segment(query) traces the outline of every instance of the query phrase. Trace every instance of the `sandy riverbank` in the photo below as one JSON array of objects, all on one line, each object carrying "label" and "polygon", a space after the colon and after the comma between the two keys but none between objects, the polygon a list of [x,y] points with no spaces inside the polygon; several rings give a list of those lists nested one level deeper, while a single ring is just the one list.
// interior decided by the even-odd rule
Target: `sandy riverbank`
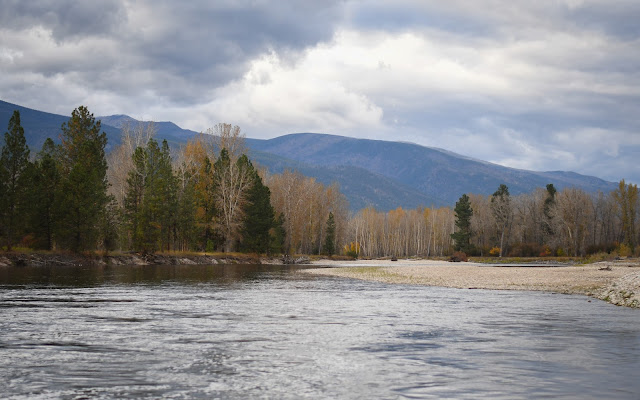
[{"label": "sandy riverbank", "polygon": [[[545,291],[570,294],[582,294],[592,296],[619,305],[640,308],[640,259],[626,259],[578,266],[549,267],[525,266],[510,267],[502,266],[491,266],[475,263],[451,263],[443,261],[421,260],[400,260],[396,262],[385,260],[332,261],[328,260],[313,261],[313,265],[332,268],[321,268],[305,270],[306,273],[326,275],[399,284],[410,284],[467,289],[472,288],[483,289]],[[607,267],[612,270],[602,270]]]}]

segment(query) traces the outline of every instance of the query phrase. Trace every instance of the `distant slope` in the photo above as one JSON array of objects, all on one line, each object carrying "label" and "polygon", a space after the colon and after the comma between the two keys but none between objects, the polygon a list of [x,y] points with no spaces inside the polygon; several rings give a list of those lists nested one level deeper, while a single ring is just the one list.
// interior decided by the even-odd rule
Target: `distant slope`
[{"label": "distant slope", "polygon": [[[492,194],[502,182],[508,186],[512,194],[526,193],[552,182],[558,189],[575,186],[590,192],[615,190],[616,184],[594,177],[564,171],[536,172],[510,168],[462,156],[445,150],[420,146],[415,144],[351,138],[322,134],[301,133],[287,135],[268,140],[247,139],[251,159],[275,173],[279,173],[286,169],[296,170],[325,184],[337,182],[350,202],[352,211],[371,205],[380,210],[389,210],[397,207],[412,208],[419,206],[432,206],[453,205],[463,193]],[[5,132],[10,118],[15,108],[20,111],[22,124],[25,129],[28,144],[34,153],[38,151],[47,137],[58,140],[61,125],[70,117],[47,113],[0,101],[0,134]],[[175,147],[196,136],[197,132],[183,129],[171,122],[156,122],[157,139],[166,139]],[[95,117],[102,121],[102,128],[108,135],[108,150],[120,141],[120,129],[125,123],[138,124],[137,120],[125,115]]]},{"label": "distant slope", "polygon": [[327,185],[337,182],[342,193],[347,197],[351,210],[355,211],[372,205],[376,209],[386,211],[400,206],[404,208],[416,208],[420,206],[442,206],[443,204],[437,200],[408,186],[386,177],[357,167],[339,166],[316,166],[278,156],[273,154],[259,151],[251,150],[250,157],[255,163],[266,168],[272,173],[281,173],[286,170],[297,171],[306,176],[314,177],[320,182]]},{"label": "distant slope", "polygon": [[[25,130],[27,143],[33,153],[37,153],[48,136],[58,143],[62,124],[68,122],[71,116],[73,110],[69,110],[69,115],[65,116],[38,111],[6,102],[0,100],[0,131],[3,135],[7,130],[9,121],[15,109],[20,112],[21,124]],[[102,130],[107,134],[109,147],[119,143],[120,131],[118,128],[102,124]]]},{"label": "distant slope", "polygon": [[323,134],[302,133],[282,136],[274,139],[261,141],[251,141],[251,147],[257,150],[279,155],[319,166],[348,166],[361,168],[397,181],[429,196],[437,202],[452,205],[464,193],[492,194],[502,182],[508,186],[512,194],[526,193],[552,182],[558,189],[565,187],[576,186],[590,192],[599,190],[608,191],[615,189],[615,183],[605,181],[601,179],[569,172],[536,172],[510,168],[461,156],[444,150],[426,147],[415,144],[351,138]]},{"label": "distant slope", "polygon": [[[197,132],[181,128],[172,122],[154,122],[153,123],[156,130],[156,138],[160,140],[166,139],[171,144],[180,144],[184,143],[198,134]],[[121,129],[127,124],[130,124],[130,128],[135,128],[138,124],[142,123],[145,128],[152,122],[148,121],[139,121],[127,115],[113,115],[111,116],[106,116],[96,117],[99,119],[105,124]]]}]

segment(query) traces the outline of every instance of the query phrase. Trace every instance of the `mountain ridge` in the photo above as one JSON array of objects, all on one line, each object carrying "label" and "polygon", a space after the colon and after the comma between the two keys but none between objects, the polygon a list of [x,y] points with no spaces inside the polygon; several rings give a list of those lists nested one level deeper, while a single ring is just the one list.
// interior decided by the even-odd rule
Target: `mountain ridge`
[{"label": "mountain ridge", "polygon": [[552,182],[558,189],[573,186],[579,186],[590,192],[615,189],[615,183],[569,171],[531,171],[507,167],[484,161],[477,161],[472,158],[458,155],[452,152],[435,148],[400,142],[360,139],[324,134],[301,133],[287,135],[254,143],[253,148],[279,155],[286,155],[295,160],[303,160],[307,163],[317,165],[344,165],[362,168],[398,181],[430,195],[441,203],[452,204],[464,193],[492,194],[502,182],[509,187],[512,194],[526,193]]},{"label": "mountain ridge", "polygon": [[[360,139],[322,133],[306,133],[286,134],[272,139],[245,139],[251,158],[272,173],[280,173],[286,169],[296,170],[325,184],[338,182],[354,211],[367,206],[372,206],[380,210],[389,210],[397,207],[410,208],[421,206],[452,206],[463,193],[492,194],[502,183],[506,184],[514,195],[530,192],[551,182],[559,189],[572,186],[579,187],[589,192],[615,190],[616,183],[570,171],[531,171],[507,167],[455,153],[448,150],[411,143],[369,139]],[[14,109],[20,110],[22,122],[30,149],[37,152],[47,136],[57,140],[62,123],[67,122],[69,117],[35,110],[5,102],[0,100],[0,126],[6,126]],[[151,121],[139,121],[125,114],[97,117],[108,137],[110,148],[119,143],[122,127],[126,124],[149,124]],[[170,121],[154,122],[158,140],[167,139],[174,147],[183,144],[200,133],[182,128]]]}]

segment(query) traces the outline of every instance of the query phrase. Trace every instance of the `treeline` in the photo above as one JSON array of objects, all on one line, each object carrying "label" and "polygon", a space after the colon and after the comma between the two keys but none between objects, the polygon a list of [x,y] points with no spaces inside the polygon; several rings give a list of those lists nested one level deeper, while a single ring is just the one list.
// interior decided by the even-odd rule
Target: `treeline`
[{"label": "treeline", "polygon": [[528,257],[553,256],[582,256],[598,253],[615,253],[621,256],[640,255],[640,233],[637,228],[640,221],[640,205],[637,185],[627,184],[623,179],[616,190],[609,193],[590,194],[576,188],[568,188],[558,191],[550,184],[531,193],[511,197],[507,185],[501,185],[491,196],[477,195],[462,195],[454,208],[422,208],[407,210],[400,208],[386,212],[379,212],[372,208],[361,210],[349,220],[344,252],[353,256],[368,257],[414,257],[448,256],[457,250],[467,255]]},{"label": "treeline", "polygon": [[18,110],[13,115],[4,138],[0,168],[0,239],[7,251],[16,246],[36,249],[81,251],[90,250],[132,250],[142,252],[171,251],[236,251],[268,254],[291,253],[333,253],[344,235],[348,206],[336,186],[326,187],[313,179],[291,172],[270,176],[256,168],[247,156],[243,136],[237,126],[220,124],[178,149],[171,149],[166,141],[160,143],[154,139],[154,124],[124,127],[121,142],[106,156],[107,139],[99,123],[85,107],[78,107],[63,126],[59,145],[48,139],[34,157],[27,146]]},{"label": "treeline", "polygon": [[[465,202],[464,195],[455,206],[457,231],[463,233],[454,244],[454,248],[478,255],[541,256],[581,256],[603,252],[610,253],[615,251],[620,255],[637,255],[640,251],[638,245],[640,237],[637,228],[640,217],[637,185],[627,184],[623,179],[613,192],[591,194],[577,188],[565,188],[558,192],[551,183],[544,189],[540,188],[532,193],[510,197],[507,186],[503,185],[491,196],[469,195]],[[470,222],[468,232],[463,227],[465,218]],[[471,212],[471,217],[465,217]]]},{"label": "treeline", "polygon": [[532,193],[512,196],[503,184],[490,196],[469,194],[461,196],[455,207],[403,209],[381,212],[369,207],[349,216],[347,201],[336,185],[327,186],[295,172],[271,175],[253,165],[247,154],[243,136],[237,126],[219,124],[180,147],[172,149],[166,141],[156,142],[154,124],[123,127],[121,142],[107,155],[105,151],[107,140],[100,124],[85,107],[78,107],[62,127],[59,144],[48,138],[39,152],[34,155],[27,146],[18,111],[14,112],[5,135],[0,160],[0,241],[7,250],[17,247],[79,251],[89,250],[180,251],[236,251],[256,253],[325,254],[343,253],[356,257],[413,257],[447,256],[457,251],[480,256],[578,256],[601,252],[629,255],[640,252],[638,187],[622,180],[614,192],[590,194],[574,187],[559,191],[551,184]]},{"label": "treeline", "polygon": [[410,210],[399,208],[386,212],[380,212],[371,207],[360,211],[351,218],[348,225],[348,239],[343,248],[344,252],[353,256],[366,257],[407,257],[418,256],[422,257],[441,256],[450,254],[452,247],[452,240],[451,235],[454,231],[453,212],[450,208],[421,208]]}]

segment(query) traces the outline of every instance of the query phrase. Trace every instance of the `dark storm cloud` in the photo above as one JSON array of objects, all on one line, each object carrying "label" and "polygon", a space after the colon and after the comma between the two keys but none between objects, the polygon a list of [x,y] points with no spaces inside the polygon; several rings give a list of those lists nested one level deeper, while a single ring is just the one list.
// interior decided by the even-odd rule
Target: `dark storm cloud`
[{"label": "dark storm cloud", "polygon": [[640,19],[640,2],[633,0],[625,0],[623,1],[617,1],[593,3],[587,3],[573,9],[566,9],[566,18],[572,21],[577,26],[594,30],[598,30],[610,35],[619,37],[625,40],[634,40],[640,38],[640,25],[638,22]]},{"label": "dark storm cloud", "polygon": [[295,53],[324,40],[331,39],[334,25],[340,21],[340,11],[333,3],[309,1],[287,4],[283,2],[227,2],[193,1],[177,3],[173,1],[125,2],[49,1],[3,1],[0,17],[3,27],[17,33],[39,28],[50,33],[59,51],[42,54],[34,43],[31,54],[27,45],[17,49],[25,54],[7,69],[32,71],[47,76],[68,74],[68,79],[97,90],[112,90],[126,95],[137,88],[153,92],[167,101],[182,104],[196,103],[209,96],[211,90],[243,75],[249,61],[261,54],[270,52]]},{"label": "dark storm cloud", "polygon": [[63,41],[86,36],[110,34],[117,30],[121,24],[126,22],[126,12],[123,4],[112,1],[52,0],[1,0],[0,5],[0,23],[5,28],[20,30],[38,26],[51,31],[53,37],[58,41]]}]

